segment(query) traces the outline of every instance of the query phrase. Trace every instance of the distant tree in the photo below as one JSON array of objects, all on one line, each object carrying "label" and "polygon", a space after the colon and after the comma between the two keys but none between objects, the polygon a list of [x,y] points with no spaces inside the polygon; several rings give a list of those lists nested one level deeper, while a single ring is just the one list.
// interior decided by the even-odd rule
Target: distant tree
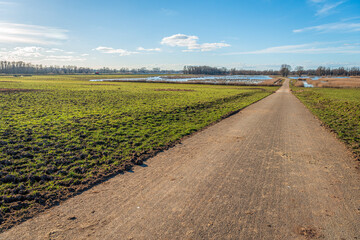
[{"label": "distant tree", "polygon": [[287,77],[289,74],[291,70],[291,66],[286,64],[283,64],[280,69],[280,73],[283,77]]},{"label": "distant tree", "polygon": [[235,68],[231,68],[233,69],[230,69],[230,75],[236,75],[236,71],[237,72]]},{"label": "distant tree", "polygon": [[315,72],[317,76],[324,76],[326,72],[326,68],[321,66],[319,66],[316,70],[316,72]]},{"label": "distant tree", "polygon": [[186,74],[197,74],[216,75],[225,75],[229,73],[229,71],[225,68],[219,68],[207,66],[184,66],[183,73]]},{"label": "distant tree", "polygon": [[304,72],[304,67],[302,66],[298,66],[295,68],[296,73],[300,78]]}]

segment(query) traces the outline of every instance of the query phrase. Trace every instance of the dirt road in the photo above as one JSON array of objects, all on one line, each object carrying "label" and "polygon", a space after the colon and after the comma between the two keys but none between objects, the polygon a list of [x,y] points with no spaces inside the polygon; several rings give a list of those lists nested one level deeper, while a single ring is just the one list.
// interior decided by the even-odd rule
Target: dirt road
[{"label": "dirt road", "polygon": [[287,80],[283,87],[276,93],[209,128],[185,140],[179,145],[148,160],[145,167],[136,167],[133,172],[117,176],[104,183],[93,188],[0,235],[0,239],[198,239],[360,239],[360,173],[355,167],[356,163],[342,143],[320,125],[307,109],[289,92]]}]

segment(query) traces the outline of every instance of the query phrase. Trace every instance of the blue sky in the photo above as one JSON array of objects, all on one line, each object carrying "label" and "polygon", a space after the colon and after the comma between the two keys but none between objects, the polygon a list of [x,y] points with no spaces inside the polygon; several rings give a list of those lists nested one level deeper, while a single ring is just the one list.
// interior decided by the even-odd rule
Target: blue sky
[{"label": "blue sky", "polygon": [[71,65],[95,67],[140,67],[168,69],[181,69],[185,65],[207,65],[243,69],[277,69],[281,64],[286,63],[294,67],[300,65],[310,69],[320,65],[332,67],[345,66],[360,66],[360,0],[211,0],[183,1],[108,0],[0,0],[0,60],[17,60],[48,65]]}]

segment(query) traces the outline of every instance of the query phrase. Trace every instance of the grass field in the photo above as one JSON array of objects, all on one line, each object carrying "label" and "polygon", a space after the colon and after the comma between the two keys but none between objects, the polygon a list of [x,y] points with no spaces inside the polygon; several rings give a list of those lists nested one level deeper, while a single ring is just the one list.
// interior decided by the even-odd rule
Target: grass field
[{"label": "grass field", "polygon": [[95,76],[35,76],[18,78],[8,77],[0,77],[0,182],[0,221],[3,230],[17,221],[72,195],[115,173],[130,169],[132,164],[142,164],[142,159],[170,146],[178,140],[220,119],[231,112],[242,108],[271,94],[278,87],[243,87],[210,85],[112,82],[88,82]]},{"label": "grass field", "polygon": [[356,157],[360,160],[360,88],[346,89],[322,88],[300,88],[294,87],[293,92],[316,116],[339,136],[339,138],[351,147]]}]

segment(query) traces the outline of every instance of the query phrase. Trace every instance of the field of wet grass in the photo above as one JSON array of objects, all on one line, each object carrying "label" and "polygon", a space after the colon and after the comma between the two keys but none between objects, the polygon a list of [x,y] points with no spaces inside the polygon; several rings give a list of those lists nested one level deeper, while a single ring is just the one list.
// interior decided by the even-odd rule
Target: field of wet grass
[{"label": "field of wet grass", "polygon": [[183,137],[201,129],[229,114],[263,98],[275,91],[278,87],[249,87],[184,84],[113,82],[89,82],[94,76],[79,76],[0,77],[0,231],[16,223],[85,189],[115,174],[131,169],[133,164],[142,165],[145,159],[171,146]]},{"label": "field of wet grass", "polygon": [[352,150],[356,158],[360,161],[360,89],[358,88],[339,89],[331,88],[303,88],[293,87],[293,92],[311,111],[314,114],[328,127],[336,133],[340,139],[346,143]]}]

